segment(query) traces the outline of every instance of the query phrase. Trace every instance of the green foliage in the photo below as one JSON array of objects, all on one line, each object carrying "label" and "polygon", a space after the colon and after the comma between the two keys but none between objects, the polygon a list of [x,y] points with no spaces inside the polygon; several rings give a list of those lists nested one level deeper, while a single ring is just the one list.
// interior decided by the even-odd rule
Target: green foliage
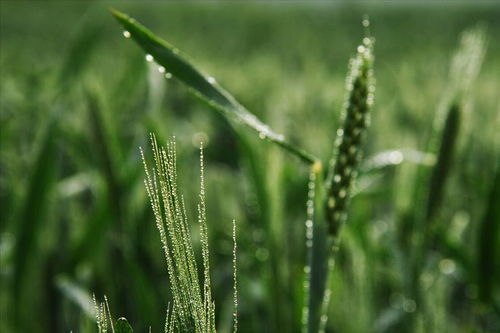
[{"label": "green foliage", "polygon": [[[238,330],[242,332],[299,332],[303,326],[303,309],[309,308],[304,286],[308,274],[324,280],[328,263],[328,226],[324,212],[327,203],[324,182],[327,168],[313,163],[300,164],[285,153],[290,151],[265,142],[232,112],[207,112],[206,97],[200,101],[185,92],[189,82],[166,78],[167,64],[145,62],[144,53],[133,47],[110,17],[107,5],[99,2],[0,2],[0,332],[96,332],[94,312],[89,306],[91,291],[108,296],[113,314],[125,315],[136,332],[163,331],[168,300],[173,299],[150,206],[145,192],[138,146],[145,146],[150,131],[162,142],[175,134],[178,150],[177,166],[187,213],[196,211],[199,185],[198,155],[192,149],[205,141],[206,216],[210,223],[210,258],[212,299],[216,305],[217,332],[233,330],[232,249],[230,222],[234,217],[238,222]],[[119,9],[133,14],[154,31],[193,57],[189,63],[217,78],[216,88],[227,87],[234,99],[290,143],[310,153],[313,162],[330,160],[335,132],[341,127],[346,64],[362,36],[361,15],[369,13],[376,42],[377,95],[356,182],[352,184],[347,223],[342,228],[334,268],[324,288],[314,279],[308,288],[320,298],[325,288],[330,291],[330,306],[316,310],[328,314],[324,332],[466,332],[499,330],[500,273],[498,225],[498,110],[499,46],[493,36],[499,35],[499,6],[487,4],[422,7],[411,4],[336,4],[192,3],[121,3]],[[458,106],[457,131],[448,155],[441,154],[446,120],[453,104]],[[202,247],[197,231],[190,230],[197,262],[202,263]],[[433,206],[430,220],[425,221],[431,182],[435,184]],[[482,52],[454,52],[457,41],[474,49]],[[308,253],[320,249],[313,258],[322,265],[318,275]],[[489,30],[475,29],[456,37],[481,20]]]},{"label": "green foliage", "polygon": [[[155,136],[151,137],[155,165],[153,170],[149,170],[146,160],[141,150],[146,176],[145,184],[151,204],[165,255],[170,284],[173,296],[173,306],[168,309],[164,332],[216,332],[215,313],[215,304],[212,298],[207,222],[206,215],[203,155],[203,148],[200,149],[200,190],[198,208],[198,220],[202,245],[203,283],[200,288],[197,264],[192,243],[184,199],[178,190],[176,153],[175,142],[170,142],[166,148],[158,146]],[[236,312],[237,302],[236,275],[236,245],[233,246],[233,253],[234,303]],[[234,331],[237,331],[237,315],[234,311]],[[235,226],[233,221],[233,242],[235,242]]]},{"label": "green foliage", "polygon": [[143,156],[145,172],[147,177],[145,183],[155,217],[157,227],[160,233],[160,237],[165,254],[173,298],[173,306],[167,315],[166,326],[166,332],[215,332],[215,305],[212,299],[206,215],[203,167],[203,154],[200,155],[201,167],[201,180],[200,201],[198,205],[198,217],[202,246],[203,268],[203,284],[200,289],[197,266],[189,230],[184,200],[178,191],[177,180],[175,142],[169,143],[166,149],[158,146],[156,139],[152,136],[152,142],[156,174],[151,175],[145,160]]}]

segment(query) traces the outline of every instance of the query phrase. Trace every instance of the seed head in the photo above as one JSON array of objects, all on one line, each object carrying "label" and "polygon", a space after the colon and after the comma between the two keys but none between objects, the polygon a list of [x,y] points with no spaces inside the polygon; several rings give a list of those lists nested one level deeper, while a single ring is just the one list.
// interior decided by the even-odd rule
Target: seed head
[{"label": "seed head", "polygon": [[364,135],[369,124],[369,112],[373,102],[374,86],[372,70],[373,57],[372,53],[373,45],[373,39],[365,37],[362,44],[357,49],[357,53],[350,63],[350,70],[347,79],[347,96],[342,113],[342,127],[337,130],[335,149],[330,166],[327,182],[328,192],[326,202],[327,220],[329,224],[329,231],[332,236],[337,237],[339,229],[345,219],[347,207],[350,195],[350,191],[356,175],[356,169],[361,158],[361,147]]}]

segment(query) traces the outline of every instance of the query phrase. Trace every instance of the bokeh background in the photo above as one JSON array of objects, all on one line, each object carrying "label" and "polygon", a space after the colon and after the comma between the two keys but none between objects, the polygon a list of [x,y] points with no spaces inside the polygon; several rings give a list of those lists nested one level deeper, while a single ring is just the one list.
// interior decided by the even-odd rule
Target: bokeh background
[{"label": "bokeh background", "polygon": [[[131,15],[186,53],[252,112],[291,140],[326,161],[330,156],[344,98],[347,63],[364,35],[361,19],[368,13],[375,41],[376,100],[365,150],[367,161],[381,152],[397,150],[389,166],[361,173],[362,185],[353,200],[334,275],[328,332],[492,332],[500,330],[500,310],[498,222],[498,173],[500,142],[500,6],[494,3],[448,2],[420,4],[406,1],[382,3],[301,2],[194,2],[0,1],[0,283],[0,332],[96,332],[90,295],[107,296],[114,316],[125,316],[138,332],[162,330],[169,294],[165,260],[144,188],[139,146],[147,149],[150,131],[164,142],[176,136],[180,184],[197,237],[196,206],[199,183],[199,142],[206,145],[206,183],[213,286],[220,332],[230,331],[232,302],[231,221],[236,218],[238,231],[239,319],[241,332],[295,332],[300,326],[305,257],[305,226],[308,170],[300,161],[256,137],[249,129],[232,129],[225,119],[188,93],[182,83],[164,78],[131,40],[127,40],[107,9],[112,6]],[[411,235],[407,235],[404,220],[418,208],[413,199],[420,169],[428,167],[425,152],[436,114],[448,85],[451,59],[459,43],[461,32],[478,24],[484,25],[489,43],[480,74],[472,86],[439,216],[435,222],[445,240],[427,251],[425,265],[419,269],[424,292],[421,301],[412,296]],[[249,137],[254,148],[241,146],[238,136]]]}]

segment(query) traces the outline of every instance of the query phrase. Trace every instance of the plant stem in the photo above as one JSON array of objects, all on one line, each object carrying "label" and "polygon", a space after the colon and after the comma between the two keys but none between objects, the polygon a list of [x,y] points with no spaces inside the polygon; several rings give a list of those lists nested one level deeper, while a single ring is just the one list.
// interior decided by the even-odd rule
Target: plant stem
[{"label": "plant stem", "polygon": [[323,179],[323,169],[321,163],[317,162],[311,168],[308,207],[308,218],[306,222],[307,233],[308,263],[305,270],[306,274],[305,289],[306,298],[303,304],[308,308],[304,307],[303,332],[311,333],[315,333],[319,332],[328,273],[329,249],[329,244],[328,229],[324,212],[324,193],[325,189]]}]

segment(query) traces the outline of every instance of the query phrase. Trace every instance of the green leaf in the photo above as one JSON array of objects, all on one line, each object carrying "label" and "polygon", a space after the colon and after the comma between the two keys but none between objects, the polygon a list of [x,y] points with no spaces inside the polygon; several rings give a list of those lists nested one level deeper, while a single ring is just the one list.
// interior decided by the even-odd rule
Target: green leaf
[{"label": "green leaf", "polygon": [[14,263],[12,296],[14,301],[14,316],[16,320],[20,319],[23,309],[24,296],[28,296],[25,291],[25,285],[30,276],[29,269],[35,265],[38,258],[37,254],[40,249],[40,242],[42,232],[46,226],[47,220],[46,216],[55,182],[57,171],[56,148],[56,140],[58,133],[57,123],[54,118],[51,118],[41,137],[39,146],[37,149],[36,157],[32,164],[32,173],[27,184],[27,190],[23,199],[17,220],[17,244],[15,252]]},{"label": "green leaf", "polygon": [[56,285],[62,294],[78,306],[88,317],[93,319],[96,317],[95,308],[91,297],[87,290],[86,290],[79,285],[68,277],[66,276],[58,276],[55,280]]},{"label": "green leaf", "polygon": [[115,333],[132,333],[133,331],[132,327],[131,327],[126,318],[122,317],[116,321]]},{"label": "green leaf", "polygon": [[500,272],[498,269],[498,262],[500,246],[500,222],[500,206],[497,199],[500,198],[500,161],[498,162],[496,170],[487,203],[487,207],[479,227],[477,255],[477,283],[479,290],[479,296],[480,300],[486,303],[490,302],[494,299],[493,296],[498,288],[498,279]]},{"label": "green leaf", "polygon": [[78,78],[84,72],[86,67],[90,61],[91,57],[99,42],[102,35],[101,32],[103,27],[89,24],[83,24],[66,52],[66,57],[59,73],[59,87],[66,87],[70,80]]},{"label": "green leaf", "polygon": [[212,76],[207,75],[198,69],[189,61],[187,57],[176,48],[158,37],[149,30],[127,15],[116,10],[112,9],[111,11],[114,16],[127,32],[129,35],[147,54],[146,56],[148,60],[153,60],[165,69],[165,71],[187,85],[193,94],[205,102],[211,107],[221,113],[232,123],[242,123],[258,132],[260,138],[266,139],[276,144],[310,164],[314,163],[317,159],[301,149],[286,141],[284,136],[271,130],[269,126],[262,122],[254,115],[247,110],[230,94],[219,85]]}]

